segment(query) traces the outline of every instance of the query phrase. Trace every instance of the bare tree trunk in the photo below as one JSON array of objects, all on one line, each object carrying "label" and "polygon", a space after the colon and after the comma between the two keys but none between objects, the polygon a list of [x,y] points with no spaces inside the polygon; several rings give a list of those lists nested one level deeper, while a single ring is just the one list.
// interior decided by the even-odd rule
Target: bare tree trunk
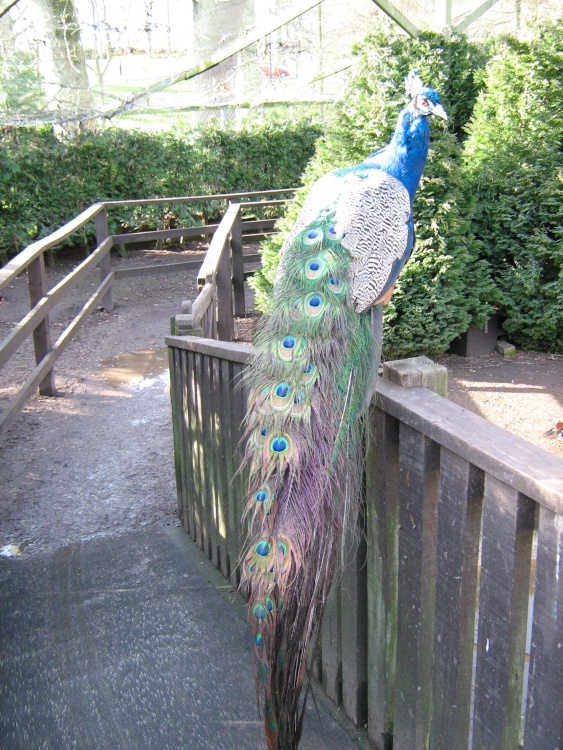
[{"label": "bare tree trunk", "polygon": [[61,111],[61,120],[64,121],[67,116],[73,116],[79,120],[92,114],[93,103],[89,85],[79,25],[73,0],[37,0],[43,12],[48,44],[52,61],[53,71],[59,91],[56,97]]}]

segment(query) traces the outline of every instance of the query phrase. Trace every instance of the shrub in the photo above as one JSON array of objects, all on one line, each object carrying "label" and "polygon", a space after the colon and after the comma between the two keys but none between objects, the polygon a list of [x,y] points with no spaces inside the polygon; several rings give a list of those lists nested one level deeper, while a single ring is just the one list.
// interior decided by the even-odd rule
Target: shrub
[{"label": "shrub", "polygon": [[479,98],[469,128],[469,135],[465,148],[464,178],[477,199],[473,222],[474,233],[482,241],[483,257],[489,262],[494,280],[499,290],[499,307],[504,329],[512,341],[521,347],[563,351],[563,112],[563,28],[554,24],[539,28],[531,42],[518,42],[512,39],[499,40],[484,77],[485,88]]},{"label": "shrub", "polygon": [[[0,251],[12,256],[30,242],[51,232],[96,201],[207,194],[294,187],[312,153],[320,131],[315,124],[298,121],[277,125],[269,123],[239,129],[209,126],[194,130],[183,128],[169,133],[157,134],[112,129],[96,133],[86,133],[65,141],[58,140],[51,128],[6,128],[0,132]],[[225,204],[204,202],[200,204],[169,204],[165,206],[112,210],[110,214],[111,232],[162,228],[165,222],[190,225],[216,219]],[[94,237],[93,225],[87,229],[87,237]],[[86,236],[73,241],[84,242]]]},{"label": "shrub", "polygon": [[455,37],[448,41],[438,34],[424,33],[418,40],[392,36],[378,28],[355,51],[358,60],[346,92],[335,108],[325,133],[318,143],[315,155],[304,174],[304,187],[281,224],[282,236],[271,239],[264,245],[263,272],[255,277],[257,300],[262,309],[267,309],[283,234],[289,230],[312,182],[330,169],[363,160],[369,153],[388,142],[400,110],[405,104],[404,79],[410,69],[417,68],[422,78],[439,90],[451,120],[447,130],[434,121],[432,125],[432,142],[427,167],[413,207],[417,240],[411,261],[400,276],[392,299],[385,309],[385,350],[389,357],[424,353],[434,355],[446,350],[450,342],[472,323],[482,325],[490,314],[494,294],[485,263],[479,259],[479,249],[470,231],[472,201],[464,186],[460,171],[461,140],[479,90],[479,76],[485,62],[485,55],[463,37]]}]

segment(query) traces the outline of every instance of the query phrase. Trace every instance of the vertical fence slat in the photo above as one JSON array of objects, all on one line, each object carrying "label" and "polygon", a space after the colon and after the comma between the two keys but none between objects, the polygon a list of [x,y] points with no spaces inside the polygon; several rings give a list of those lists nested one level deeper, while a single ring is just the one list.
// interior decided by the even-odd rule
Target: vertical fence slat
[{"label": "vertical fence slat", "polygon": [[474,633],[475,628],[479,543],[484,474],[454,453],[442,447],[440,459],[440,493],[438,518],[435,631],[434,636],[433,705],[430,742],[431,750],[449,750],[468,747],[471,701]]},{"label": "vertical fence slat", "polygon": [[212,525],[213,514],[212,509],[212,457],[211,424],[210,414],[211,406],[209,358],[208,354],[199,354],[199,373],[201,400],[201,412],[200,416],[201,422],[202,472],[202,527],[203,551],[211,559],[212,537],[213,532]]},{"label": "vertical fence slat", "polygon": [[179,517],[183,522],[184,504],[184,496],[186,480],[186,475],[184,469],[188,447],[183,440],[183,400],[181,390],[183,383],[180,370],[180,359],[182,351],[168,346],[168,357],[170,377],[170,388],[172,419],[174,462],[177,496],[178,513]]},{"label": "vertical fence slat", "polygon": [[538,534],[537,572],[535,584],[530,667],[524,745],[527,750],[559,750],[563,745],[563,518],[542,506],[539,510]]},{"label": "vertical fence slat", "polygon": [[219,450],[218,402],[218,386],[215,367],[216,357],[206,356],[206,360],[208,376],[208,392],[209,396],[207,405],[208,417],[208,425],[207,448],[208,456],[207,471],[209,492],[208,499],[210,534],[210,545],[211,559],[216,568],[220,567],[219,514],[219,495],[218,488],[221,457]]},{"label": "vertical fence slat", "polygon": [[[238,449],[242,436],[241,426],[245,415],[247,398],[246,397],[246,390],[241,381],[243,370],[243,366],[233,361],[230,365],[230,386],[233,391],[231,395],[231,424],[233,432],[232,437],[233,454],[235,458],[235,472],[239,465],[242,451]],[[233,483],[234,506],[233,510],[235,534],[233,541],[237,551],[233,564],[234,572],[231,572],[231,579],[235,587],[240,583],[240,570],[238,566],[238,556],[244,547],[247,534],[247,525],[243,525],[241,521],[244,509],[247,489],[247,472],[239,472]]]},{"label": "vertical fence slat", "polygon": [[371,414],[371,434],[366,465],[367,553],[368,617],[368,735],[379,750],[388,750],[392,741],[395,682],[397,624],[398,546],[399,508],[399,422],[379,409],[374,409]]},{"label": "vertical fence slat", "polygon": [[526,630],[528,609],[532,543],[535,505],[516,491],[488,474],[485,479],[483,511],[480,591],[473,742],[473,750],[505,750],[518,747]]},{"label": "vertical fence slat", "polygon": [[364,509],[362,508],[359,524],[362,534],[352,529],[348,531],[346,546],[346,565],[342,573],[341,590],[342,663],[342,702],[346,713],[356,726],[364,726],[367,720],[367,586],[366,541],[364,532]]},{"label": "vertical fence slat", "polygon": [[236,481],[234,474],[236,468],[234,463],[233,427],[231,413],[231,398],[232,392],[230,380],[230,369],[228,360],[220,359],[219,364],[219,371],[221,394],[221,436],[224,454],[224,496],[222,505],[226,527],[225,542],[225,561],[222,560],[222,572],[227,577],[231,577],[238,558],[238,550],[236,546],[236,537],[240,521],[235,515],[235,500],[234,496]]},{"label": "vertical fence slat", "polygon": [[205,473],[203,453],[202,422],[201,411],[202,407],[201,390],[201,380],[202,370],[200,353],[190,353],[192,361],[193,412],[193,416],[194,464],[196,483],[196,493],[193,500],[195,537],[196,542],[200,548],[204,549],[204,513],[203,508],[205,489]]},{"label": "vertical fence slat", "polygon": [[215,442],[216,446],[217,512],[217,533],[219,549],[219,559],[221,572],[225,577],[229,577],[229,558],[227,545],[228,525],[228,487],[230,474],[228,470],[227,457],[227,441],[230,430],[229,418],[225,406],[225,391],[222,376],[222,359],[213,357],[214,394],[216,429]]},{"label": "vertical fence slat", "polygon": [[342,702],[342,635],[341,612],[341,592],[340,583],[332,586],[327,600],[323,620],[321,637],[322,659],[322,681],[323,687],[328,697],[338,705]]},{"label": "vertical fence slat", "polygon": [[185,384],[185,391],[182,395],[184,400],[184,438],[187,442],[186,470],[187,478],[185,493],[185,504],[184,517],[187,522],[187,528],[193,540],[197,542],[196,519],[196,512],[195,507],[197,494],[199,490],[199,470],[196,435],[195,382],[195,356],[192,352],[182,351],[181,366],[181,371]]},{"label": "vertical fence slat", "polygon": [[397,656],[394,731],[394,750],[416,750],[426,747],[429,733],[431,704],[434,599],[435,590],[439,447],[420,433],[402,423],[400,429],[400,507]]}]

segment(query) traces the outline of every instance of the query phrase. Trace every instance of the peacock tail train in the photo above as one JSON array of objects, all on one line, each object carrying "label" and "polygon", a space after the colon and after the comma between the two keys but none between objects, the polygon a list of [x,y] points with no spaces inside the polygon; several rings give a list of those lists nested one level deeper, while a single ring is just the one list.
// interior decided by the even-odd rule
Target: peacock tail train
[{"label": "peacock tail train", "polygon": [[339,567],[344,529],[355,527],[361,493],[363,454],[362,417],[375,389],[377,355],[381,343],[373,337],[370,309],[390,290],[411,251],[414,239],[409,186],[391,172],[367,160],[362,164],[329,172],[314,185],[284,246],[276,277],[270,314],[261,319],[246,376],[249,398],[245,427],[247,439],[245,461],[249,468],[249,492],[245,515],[250,530],[247,545],[241,556],[241,584],[249,593],[249,612],[254,640],[253,657],[258,693],[264,695],[265,733],[269,750],[296,750],[302,731],[306,695],[300,700],[301,687],[309,669],[331,583]]}]

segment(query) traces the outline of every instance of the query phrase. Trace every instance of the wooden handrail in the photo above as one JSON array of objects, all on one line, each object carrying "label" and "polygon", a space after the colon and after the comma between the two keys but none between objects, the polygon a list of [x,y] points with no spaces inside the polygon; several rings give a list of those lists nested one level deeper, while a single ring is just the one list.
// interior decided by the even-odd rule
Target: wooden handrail
[{"label": "wooden handrail", "polygon": [[[88,208],[48,236],[32,243],[0,270],[0,290],[27,270],[31,309],[0,343],[0,368],[4,366],[21,345],[32,335],[37,366],[0,416],[0,436],[8,429],[25,403],[32,397],[37,387],[42,395],[55,396],[53,366],[76,332],[98,304],[110,311],[113,307],[113,273],[111,269],[110,252],[112,245],[202,234],[215,234],[199,275],[204,291],[193,304],[193,314],[188,317],[205,335],[230,339],[233,334],[233,313],[244,314],[244,274],[242,256],[242,234],[241,207],[253,206],[280,205],[287,202],[274,196],[290,196],[296,189],[288,189],[194,196],[99,202]],[[109,235],[107,208],[157,204],[198,202],[216,200],[231,202],[220,224],[136,233],[113,236]],[[44,253],[78,231],[91,221],[95,221],[97,246],[93,253],[51,290],[47,290]],[[55,344],[51,344],[49,313],[95,266],[100,270],[100,285],[81,312]],[[273,219],[244,221],[245,228],[257,230],[273,228]],[[261,201],[252,201],[254,197],[267,198]]]}]

